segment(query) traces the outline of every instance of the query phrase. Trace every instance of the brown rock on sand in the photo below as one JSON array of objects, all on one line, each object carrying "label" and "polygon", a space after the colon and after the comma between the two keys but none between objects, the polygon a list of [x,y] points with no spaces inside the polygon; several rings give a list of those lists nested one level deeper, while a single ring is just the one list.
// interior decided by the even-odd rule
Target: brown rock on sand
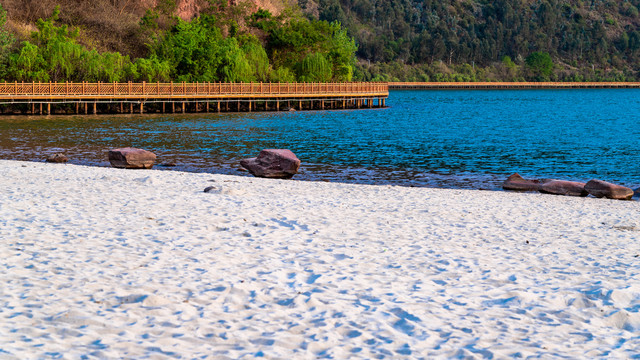
[{"label": "brown rock on sand", "polygon": [[156,155],[149,151],[129,147],[110,150],[108,154],[111,165],[116,168],[139,169],[151,169],[156,159]]},{"label": "brown rock on sand", "polygon": [[244,159],[239,163],[256,177],[275,178],[289,179],[298,172],[301,162],[294,153],[286,149],[266,149],[261,151],[257,158]]},{"label": "brown rock on sand", "polygon": [[585,189],[585,183],[569,181],[559,180],[552,180],[544,183],[541,187],[539,191],[543,193],[559,195],[572,196],[579,196],[583,197],[588,195],[588,193]]},{"label": "brown rock on sand", "polygon": [[590,194],[598,198],[602,198],[603,197],[611,199],[624,200],[628,200],[632,198],[634,194],[633,190],[629,188],[600,180],[594,179],[585,184],[585,190]]},{"label": "brown rock on sand", "polygon": [[503,189],[507,190],[524,191],[539,191],[544,183],[551,180],[545,179],[540,180],[536,179],[531,180],[525,179],[517,173],[515,173],[508,177],[503,184]]},{"label": "brown rock on sand", "polygon": [[53,163],[65,163],[69,160],[67,156],[61,153],[57,153],[47,157],[46,162]]}]

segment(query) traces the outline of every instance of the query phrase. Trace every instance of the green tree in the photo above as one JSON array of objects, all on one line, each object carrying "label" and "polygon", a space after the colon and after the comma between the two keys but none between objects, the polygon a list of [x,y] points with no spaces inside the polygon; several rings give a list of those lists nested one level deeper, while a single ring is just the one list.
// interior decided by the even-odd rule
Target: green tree
[{"label": "green tree", "polygon": [[15,42],[14,36],[5,28],[7,21],[7,14],[4,8],[0,4],[0,78],[4,78],[6,75],[6,70],[9,65],[9,61],[12,48]]},{"label": "green tree", "polygon": [[549,53],[545,52],[534,52],[525,58],[525,63],[527,68],[530,73],[529,77],[534,80],[539,81],[548,81],[553,71],[553,62]]},{"label": "green tree", "polygon": [[162,61],[156,56],[154,55],[149,58],[140,58],[135,61],[135,66],[132,70],[132,74],[135,80],[140,81],[154,82],[156,81],[167,82],[171,81],[171,67],[168,61]]},{"label": "green tree", "polygon": [[296,77],[294,73],[288,68],[284,67],[280,67],[271,72],[269,80],[272,82],[281,83],[291,83],[296,82]]},{"label": "green tree", "polygon": [[241,49],[236,39],[234,38],[229,38],[224,41],[222,52],[222,70],[221,77],[223,81],[230,82],[250,82],[255,81],[254,72],[245,54]]},{"label": "green tree", "polygon": [[310,53],[298,64],[298,80],[305,82],[327,82],[331,80],[332,76],[332,72],[331,65],[322,53]]},{"label": "green tree", "polygon": [[16,52],[10,56],[8,71],[10,77],[22,81],[113,81],[134,80],[135,69],[128,56],[110,52],[100,53],[94,50],[89,50],[76,42],[78,31],[69,29],[66,25],[59,26],[55,23],[59,18],[60,10],[57,6],[51,17],[46,20],[39,19],[36,25],[38,29],[31,34],[32,41],[24,41]]},{"label": "green tree", "polygon": [[269,78],[269,60],[265,49],[254,36],[247,43],[242,46],[242,49],[245,54],[246,59],[253,72],[256,81],[267,82]]},{"label": "green tree", "polygon": [[46,82],[50,80],[49,75],[46,70],[46,63],[38,46],[26,41],[24,41],[18,53],[12,54],[9,61],[9,73],[12,79],[19,81],[35,81]]},{"label": "green tree", "polygon": [[152,57],[155,56],[161,62],[167,62],[171,70],[171,78],[178,81],[214,81],[219,80],[219,69],[222,65],[220,56],[222,37],[220,29],[215,26],[215,19],[211,16],[203,16],[190,22],[179,20],[177,25],[163,37],[158,39],[156,44],[152,46]]}]

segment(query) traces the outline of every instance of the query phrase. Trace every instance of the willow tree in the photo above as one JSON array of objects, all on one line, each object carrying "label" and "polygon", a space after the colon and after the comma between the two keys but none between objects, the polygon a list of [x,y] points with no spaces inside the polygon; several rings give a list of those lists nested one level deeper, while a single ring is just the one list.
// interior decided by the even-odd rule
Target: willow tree
[{"label": "willow tree", "polygon": [[171,81],[171,67],[168,61],[161,60],[156,56],[154,55],[148,58],[140,58],[135,61],[134,73],[133,75],[136,80],[141,81],[154,82],[156,81],[167,82]]},{"label": "willow tree", "polygon": [[222,81],[231,82],[251,82],[256,80],[254,76],[254,70],[247,59],[246,55],[239,46],[238,41],[234,38],[229,38],[224,42],[221,60],[222,61],[221,76]]},{"label": "willow tree", "polygon": [[0,4],[0,77],[4,77],[6,75],[6,71],[10,57],[11,50],[15,42],[15,39],[11,33],[5,28],[7,20],[7,14],[3,7]]},{"label": "willow tree", "polygon": [[296,82],[296,77],[293,71],[286,67],[280,67],[270,72],[269,81],[277,83],[291,83]]},{"label": "willow tree", "polygon": [[27,41],[23,42],[19,52],[15,53],[10,56],[8,74],[14,79],[18,81],[37,81],[46,82],[50,80],[48,72],[46,70],[46,63],[38,46]]},{"label": "willow tree", "polygon": [[252,70],[254,77],[257,81],[265,82],[269,80],[269,60],[266,52],[264,48],[261,44],[257,42],[257,39],[252,39],[242,46],[242,49],[245,54],[248,63]]},{"label": "willow tree", "polygon": [[16,52],[12,54],[9,61],[8,76],[16,80],[25,81],[112,81],[135,80],[134,67],[128,56],[109,52],[99,53],[95,50],[89,50],[76,41],[79,33],[77,29],[73,30],[63,25],[59,26],[55,23],[59,19],[60,10],[57,6],[51,17],[46,20],[39,19],[36,25],[37,31],[32,32],[30,41],[24,41]]},{"label": "willow tree", "polygon": [[300,81],[311,82],[329,82],[332,78],[332,66],[322,53],[309,53],[298,65],[298,78]]}]

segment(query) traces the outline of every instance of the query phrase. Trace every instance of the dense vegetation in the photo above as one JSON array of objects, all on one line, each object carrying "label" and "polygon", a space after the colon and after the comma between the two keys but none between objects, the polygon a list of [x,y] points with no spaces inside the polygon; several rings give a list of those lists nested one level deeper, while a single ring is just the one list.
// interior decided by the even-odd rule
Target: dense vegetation
[{"label": "dense vegetation", "polygon": [[639,0],[333,0],[261,0],[261,4],[278,4],[280,10],[273,14],[255,7],[253,1],[189,0],[198,7],[199,16],[187,22],[177,17],[179,0],[0,0],[7,13],[0,9],[0,78],[9,81],[273,81],[346,81],[350,80],[413,81],[633,81],[640,80],[640,61]]},{"label": "dense vegetation", "polygon": [[133,59],[118,52],[91,49],[80,42],[80,30],[59,23],[60,11],[58,6],[47,20],[39,19],[36,23],[36,30],[31,32],[27,38],[19,43],[6,29],[6,12],[0,6],[0,59],[3,71],[0,76],[9,81],[107,81],[138,81],[237,82],[352,81],[356,45],[338,23],[309,19],[289,14],[276,17],[263,9],[247,17],[247,23],[243,30],[233,16],[232,11],[225,6],[221,11],[205,13],[190,21],[183,21],[158,6],[148,10],[140,20],[140,31],[148,39],[146,56]]},{"label": "dense vegetation", "polygon": [[[300,6],[310,10],[317,8],[316,14],[309,10],[310,14],[324,20],[341,22],[355,38],[359,46],[358,57],[363,59],[358,76],[366,78],[397,78],[407,80],[566,80],[637,80],[640,60],[640,33],[638,29],[640,0],[491,0],[317,0],[299,0]],[[533,53],[549,55],[553,62],[552,71],[539,71],[533,58],[527,60]]]}]

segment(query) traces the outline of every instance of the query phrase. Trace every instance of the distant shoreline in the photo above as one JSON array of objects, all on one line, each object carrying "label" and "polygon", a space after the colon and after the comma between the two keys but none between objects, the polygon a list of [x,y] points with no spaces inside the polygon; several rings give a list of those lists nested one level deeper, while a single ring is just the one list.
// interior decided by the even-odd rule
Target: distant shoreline
[{"label": "distant shoreline", "polygon": [[640,82],[389,82],[389,90],[416,89],[434,90],[441,89],[464,89],[475,90],[498,89],[593,89],[640,88]]}]

